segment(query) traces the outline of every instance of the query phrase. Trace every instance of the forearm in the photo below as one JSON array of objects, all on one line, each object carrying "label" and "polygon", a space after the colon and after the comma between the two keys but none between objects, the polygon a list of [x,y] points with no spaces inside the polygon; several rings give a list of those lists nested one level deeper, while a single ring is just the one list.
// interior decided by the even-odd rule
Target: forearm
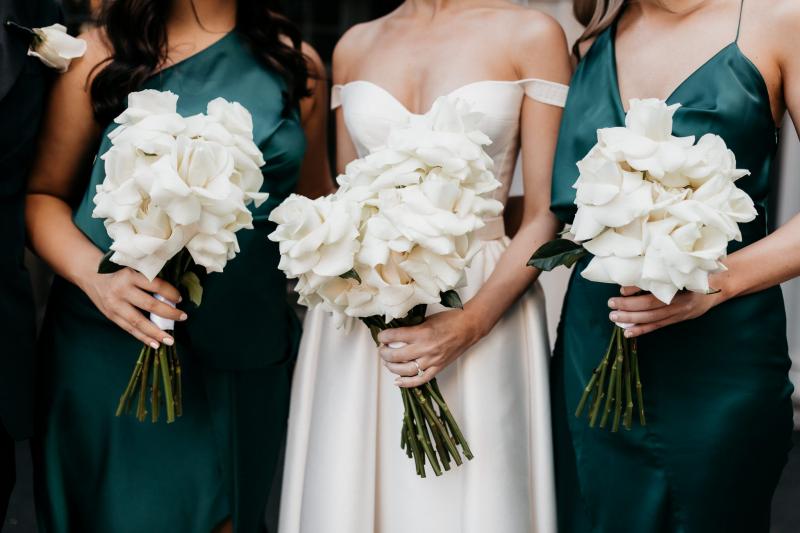
[{"label": "forearm", "polygon": [[67,203],[61,199],[47,194],[28,194],[26,201],[26,220],[29,242],[34,252],[50,266],[55,273],[76,285],[81,286],[86,279],[96,271],[103,254],[72,222],[72,211]]},{"label": "forearm", "polygon": [[496,266],[492,274],[476,295],[465,304],[465,309],[476,318],[476,326],[481,337],[485,336],[494,326],[508,309],[530,285],[538,278],[540,271],[526,265],[531,255],[540,245],[554,238],[559,226],[557,219],[548,210],[524,221]]},{"label": "forearm", "polygon": [[714,275],[711,281],[712,287],[720,289],[726,299],[759,291],[777,285],[800,275],[800,216],[799,214],[770,235],[730,255],[724,262],[729,270]]}]

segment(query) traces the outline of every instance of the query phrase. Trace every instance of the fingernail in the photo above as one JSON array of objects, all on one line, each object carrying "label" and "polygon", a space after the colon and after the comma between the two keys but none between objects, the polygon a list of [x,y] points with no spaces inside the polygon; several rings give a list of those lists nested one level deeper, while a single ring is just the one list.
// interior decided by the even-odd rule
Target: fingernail
[{"label": "fingernail", "polygon": [[618,316],[620,316],[616,313],[612,313],[614,312],[610,313],[610,320],[615,322],[618,320]]},{"label": "fingernail", "polygon": [[160,344],[154,341],[150,343],[150,347],[154,349],[158,349]]},{"label": "fingernail", "polygon": [[182,296],[179,296],[176,303],[178,303],[182,302]]},{"label": "fingernail", "polygon": [[188,315],[186,313],[182,313],[184,314],[181,314],[179,319],[180,321],[184,321],[188,319]]},{"label": "fingernail", "polygon": [[173,346],[174,344],[174,339],[170,337],[164,337],[163,339],[163,343],[169,346]]},{"label": "fingernail", "polygon": [[624,332],[624,336],[627,338],[629,338],[633,336],[633,332],[630,330],[625,330]]},{"label": "fingernail", "polygon": [[402,378],[397,378],[396,380],[395,378],[394,384],[397,386],[401,385],[403,381]]},{"label": "fingernail", "polygon": [[608,304],[609,307],[613,309],[616,308],[616,300],[612,298],[613,299],[609,299]]}]

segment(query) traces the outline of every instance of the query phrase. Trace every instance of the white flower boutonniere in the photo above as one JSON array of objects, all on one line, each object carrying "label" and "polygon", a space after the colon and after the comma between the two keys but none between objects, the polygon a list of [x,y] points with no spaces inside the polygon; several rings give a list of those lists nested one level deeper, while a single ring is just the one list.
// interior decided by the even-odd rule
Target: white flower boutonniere
[{"label": "white flower boutonniere", "polygon": [[66,27],[60,24],[55,24],[41,28],[28,28],[9,20],[5,22],[6,27],[27,35],[30,40],[30,44],[27,55],[39,58],[46,66],[56,69],[62,74],[68,70],[72,60],[84,56],[88,45],[84,40],[70,36],[67,32]]},{"label": "white flower boutonniere", "polygon": [[54,24],[45,28],[33,28],[34,38],[28,50],[28,55],[39,58],[46,66],[53,68],[62,73],[67,71],[72,60],[81,57],[85,54],[87,45],[84,40],[73,37],[66,33],[66,27],[60,24]]}]

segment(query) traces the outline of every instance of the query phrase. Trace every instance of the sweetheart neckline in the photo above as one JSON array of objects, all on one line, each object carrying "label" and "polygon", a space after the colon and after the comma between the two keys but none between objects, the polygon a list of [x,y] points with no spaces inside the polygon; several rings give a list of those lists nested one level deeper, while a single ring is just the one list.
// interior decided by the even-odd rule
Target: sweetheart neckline
[{"label": "sweetheart neckline", "polygon": [[[387,96],[398,105],[407,113],[412,116],[423,116],[431,111],[433,104],[431,104],[425,112],[420,113],[412,112],[406,105],[387,89],[376,83],[368,80],[354,80],[343,84],[338,84],[334,86],[343,90],[349,86],[360,84],[364,84],[376,88]],[[482,84],[509,84],[522,89],[520,85],[521,83],[535,80],[535,78],[527,78],[519,80],[478,80],[464,84],[438,96],[433,100],[443,97],[450,96],[463,89]],[[551,84],[556,82],[547,82]]]}]

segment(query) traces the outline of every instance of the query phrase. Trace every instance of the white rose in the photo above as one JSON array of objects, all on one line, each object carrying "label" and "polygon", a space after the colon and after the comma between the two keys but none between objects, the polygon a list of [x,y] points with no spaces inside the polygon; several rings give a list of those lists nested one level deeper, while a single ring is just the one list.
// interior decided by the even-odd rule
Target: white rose
[{"label": "white rose", "polygon": [[188,241],[190,236],[180,226],[174,226],[170,223],[169,218],[163,211],[151,205],[139,211],[137,216],[124,221],[117,222],[107,218],[105,222],[107,231],[113,242],[110,249],[115,252],[110,259],[115,263],[133,268],[141,273],[151,280],[157,276],[166,263],[184,247]]},{"label": "white rose", "polygon": [[414,247],[398,265],[413,278],[414,282],[418,285],[428,294],[437,294],[464,286],[466,281],[465,270],[478,248],[478,243],[466,236],[454,238],[455,248],[453,253],[445,255],[439,254],[421,246]]},{"label": "white rose", "polygon": [[751,198],[726,177],[717,175],[707,181],[689,195],[687,199],[669,207],[668,210],[671,215],[687,222],[700,223],[714,228],[722,232],[730,240],[741,241],[741,232],[738,224],[753,221],[758,214]]},{"label": "white rose", "polygon": [[68,35],[66,27],[60,24],[54,24],[47,27],[33,29],[35,36],[33,42],[27,52],[29,56],[37,57],[47,66],[55,69],[62,73],[67,71],[72,60],[84,56],[88,44],[83,40]]},{"label": "white rose", "polygon": [[440,302],[439,292],[427,292],[423,286],[414,282],[410,275],[399,266],[399,262],[403,260],[402,254],[393,253],[389,261],[383,265],[379,265],[374,268],[359,268],[358,272],[362,283],[354,284],[347,294],[348,302],[346,314],[352,317],[365,317],[377,315],[383,315],[387,321],[395,319],[405,317],[412,308],[420,304],[431,304]]},{"label": "white rose", "polygon": [[214,234],[198,233],[186,244],[186,248],[191,255],[195,263],[200,266],[205,267],[207,272],[222,272],[228,260],[232,259],[239,250],[237,238],[233,232],[223,230]]},{"label": "white rose", "polygon": [[682,186],[674,181],[680,177],[680,172],[686,161],[688,148],[694,143],[694,137],[677,138],[672,135],[673,116],[680,104],[667,106],[665,102],[655,99],[632,99],[625,119],[626,127],[607,128],[598,130],[598,141],[599,149],[618,162],[623,162],[635,170],[648,173],[668,186]]},{"label": "white rose", "polygon": [[293,278],[309,272],[322,276],[338,276],[353,269],[355,255],[359,247],[359,226],[361,222],[361,205],[331,196],[311,200],[305,197],[293,194],[271,212],[269,220],[277,224],[277,229],[269,235],[269,239],[279,243],[281,257],[279,268],[285,272],[288,277]]},{"label": "white rose", "polygon": [[725,256],[728,240],[722,232],[714,228],[694,223],[683,224],[674,218],[651,224],[647,229],[649,236],[642,272],[642,278],[638,286],[653,293],[662,302],[669,304],[676,293],[684,289],[700,292],[708,292],[708,274],[725,269],[719,261]]},{"label": "white rose", "polygon": [[615,162],[606,158],[599,150],[593,150],[577,164],[580,174],[575,186],[578,209],[572,225],[572,231],[577,241],[583,241],[594,238],[607,228],[616,228],[628,225],[636,219],[647,214],[652,209],[653,201],[652,184],[644,180],[641,173],[626,171]]},{"label": "white rose", "polygon": [[591,281],[606,283],[613,283],[624,286],[637,285],[640,278],[643,264],[644,238],[644,219],[638,219],[621,228],[608,229],[595,238],[585,243],[584,247],[594,256],[587,267],[582,271],[582,276]]},{"label": "white rose", "polygon": [[187,121],[176,112],[177,95],[168,91],[145,90],[128,94],[128,107],[115,120],[120,126],[111,131],[108,136],[114,146],[123,146],[130,145],[147,155],[163,155],[168,153],[173,149],[176,136],[185,130]]},{"label": "white rose", "polygon": [[693,188],[697,188],[713,177],[719,176],[735,181],[751,172],[736,168],[736,157],[719,135],[707,134],[701,137],[697,144],[690,148],[687,153],[687,161],[683,171]]}]

